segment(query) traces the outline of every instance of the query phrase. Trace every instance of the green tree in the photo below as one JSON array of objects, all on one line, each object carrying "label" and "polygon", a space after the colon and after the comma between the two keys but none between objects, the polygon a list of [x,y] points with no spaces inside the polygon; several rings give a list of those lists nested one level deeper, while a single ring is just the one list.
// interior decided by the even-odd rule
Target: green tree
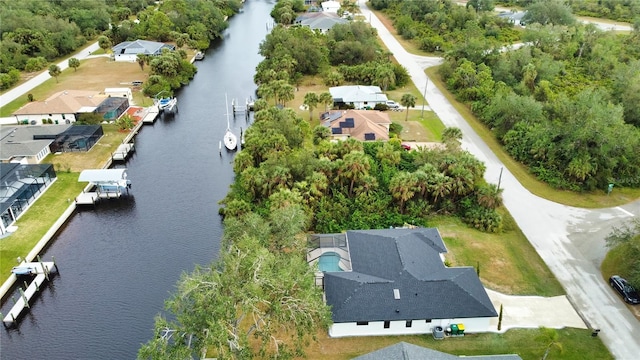
[{"label": "green tree", "polygon": [[125,114],[121,116],[116,120],[116,124],[120,130],[128,130],[132,129],[135,125],[135,123],[132,117],[128,114]]},{"label": "green tree", "polygon": [[328,111],[328,109],[332,108],[334,103],[333,98],[330,92],[323,92],[318,96],[318,100],[320,104],[324,104],[325,106],[324,112]]},{"label": "green tree", "polygon": [[492,0],[469,0],[466,5],[466,7],[471,7],[477,12],[489,11],[493,11],[495,7],[494,1]]},{"label": "green tree", "polygon": [[319,101],[316,93],[315,93],[310,92],[305,94],[304,100],[303,104],[308,107],[309,113],[309,119],[311,122],[312,118],[312,115],[313,111],[317,106]]},{"label": "green tree", "polygon": [[56,80],[57,83],[58,81],[58,76],[61,75],[61,71],[62,72],[59,66],[55,64],[51,64],[48,69],[48,72],[50,76],[55,78]]},{"label": "green tree", "polygon": [[575,17],[573,16],[571,8],[563,2],[554,0],[539,0],[527,7],[526,12],[522,19],[523,22],[527,24],[538,23],[542,25],[552,24],[555,25],[571,25],[575,23]]},{"label": "green tree", "polygon": [[68,61],[68,66],[74,69],[74,71],[77,71],[77,69],[80,65],[80,61],[76,58],[70,58]]},{"label": "green tree", "polygon": [[416,103],[416,97],[410,93],[406,93],[405,95],[404,93],[400,101],[401,105],[405,107],[405,121],[408,121],[408,111],[411,106],[411,108],[415,107]]},{"label": "green tree", "polygon": [[294,214],[303,210],[294,208],[274,211],[268,222],[252,214],[225,219],[225,233],[219,260],[207,268],[198,267],[190,274],[183,274],[174,295],[166,303],[166,307],[176,318],[171,322],[158,315],[156,319],[154,338],[142,347],[137,356],[141,359],[170,358],[187,358],[192,354],[209,354],[213,357],[232,359],[243,359],[257,356],[265,358],[290,358],[301,355],[303,347],[313,336],[319,328],[327,328],[330,321],[330,314],[322,299],[321,289],[314,285],[314,270],[304,260],[305,241],[292,241],[287,252],[274,251],[269,248],[275,236],[295,237],[303,231],[303,221],[288,222]]},{"label": "green tree", "polygon": [[98,43],[100,48],[104,51],[107,52],[110,47],[111,49],[112,44],[110,40],[107,36],[100,36],[98,39]]}]

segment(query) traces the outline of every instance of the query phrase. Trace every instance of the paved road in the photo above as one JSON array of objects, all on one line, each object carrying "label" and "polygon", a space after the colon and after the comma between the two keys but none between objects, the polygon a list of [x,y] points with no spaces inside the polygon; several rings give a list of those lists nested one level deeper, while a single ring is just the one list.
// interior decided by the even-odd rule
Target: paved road
[{"label": "paved road", "polygon": [[[636,360],[640,353],[640,342],[637,335],[640,331],[640,323],[601,277],[598,264],[604,255],[604,235],[609,232],[611,226],[618,225],[634,216],[640,216],[640,202],[610,209],[588,210],[561,205],[535,196],[520,184],[435,86],[427,86],[426,98],[433,110],[446,126],[459,127],[463,133],[462,146],[487,165],[486,180],[494,184],[500,181],[505,205],[531,243],[558,279],[564,286],[568,296],[576,308],[592,327],[601,329],[600,336],[616,359]],[[363,14],[377,30],[382,40],[396,58],[408,71],[414,83],[420,90],[428,82],[423,65],[438,62],[433,58],[416,61],[416,56],[406,52],[375,15],[371,13],[362,0],[358,1]]]},{"label": "paved road", "polygon": [[[44,70],[43,72],[22,84],[8,91],[0,96],[0,107],[4,106],[21,96],[28,93],[32,89],[46,81],[52,77],[48,74],[48,70]],[[72,56],[80,60],[82,60],[88,57],[90,53],[99,49],[98,43],[95,42]],[[68,59],[65,59],[57,64],[61,70],[68,69]]]}]

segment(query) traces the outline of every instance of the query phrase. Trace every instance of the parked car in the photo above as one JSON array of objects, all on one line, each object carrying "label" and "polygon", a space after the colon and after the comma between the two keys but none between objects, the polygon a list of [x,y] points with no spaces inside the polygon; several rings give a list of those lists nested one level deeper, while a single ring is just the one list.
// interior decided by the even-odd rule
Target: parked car
[{"label": "parked car", "polygon": [[386,105],[391,109],[396,109],[400,108],[400,105],[396,102],[392,100],[388,100],[387,102],[386,100]]},{"label": "parked car", "polygon": [[401,145],[403,149],[408,151],[411,150],[411,146],[407,144],[403,143]]},{"label": "parked car", "polygon": [[633,305],[640,304],[640,296],[634,288],[623,278],[617,275],[612,275],[609,280],[610,285],[623,297],[624,301],[628,303]]}]

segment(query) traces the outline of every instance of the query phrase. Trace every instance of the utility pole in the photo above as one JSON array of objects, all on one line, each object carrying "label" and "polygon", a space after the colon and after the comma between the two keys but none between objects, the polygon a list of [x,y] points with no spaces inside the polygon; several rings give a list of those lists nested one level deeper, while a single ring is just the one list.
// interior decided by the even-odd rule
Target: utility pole
[{"label": "utility pole", "polygon": [[421,120],[423,117],[424,111],[426,98],[426,94],[429,80],[428,76],[426,79],[425,90],[424,88],[423,99],[421,115]]},{"label": "utility pole", "polygon": [[498,191],[500,190],[501,180],[502,175],[503,171],[503,167],[501,167],[499,178],[497,189]]}]

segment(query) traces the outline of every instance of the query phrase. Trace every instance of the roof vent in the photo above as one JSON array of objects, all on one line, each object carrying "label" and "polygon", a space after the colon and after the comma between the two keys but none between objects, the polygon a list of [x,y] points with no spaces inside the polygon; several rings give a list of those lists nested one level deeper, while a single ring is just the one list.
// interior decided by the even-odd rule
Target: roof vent
[{"label": "roof vent", "polygon": [[393,289],[394,295],[394,299],[399,300],[400,298],[400,293],[399,289]]}]

